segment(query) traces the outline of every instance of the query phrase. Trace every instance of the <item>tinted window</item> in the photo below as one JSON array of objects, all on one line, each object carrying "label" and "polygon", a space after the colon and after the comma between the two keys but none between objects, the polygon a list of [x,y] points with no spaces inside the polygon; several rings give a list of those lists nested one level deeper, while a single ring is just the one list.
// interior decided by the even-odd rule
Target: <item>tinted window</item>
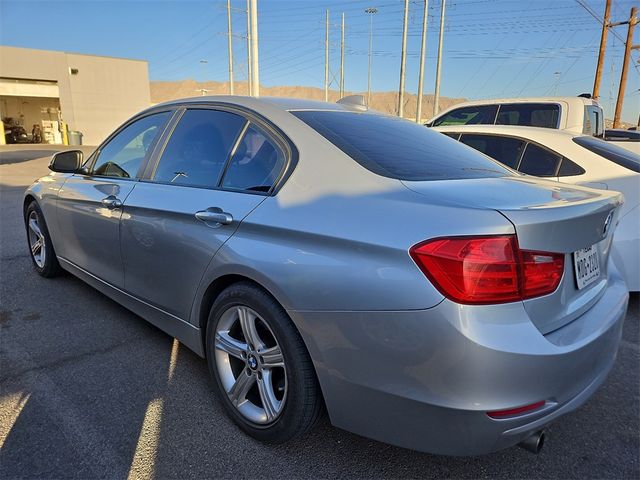
[{"label": "tinted window", "polygon": [[135,178],[144,158],[148,154],[153,143],[161,132],[164,125],[173,112],[162,112],[144,117],[130,124],[122,130],[114,137],[100,150],[97,160],[94,164],[92,174],[97,175],[124,178]]},{"label": "tinted window", "polygon": [[477,124],[494,124],[497,109],[497,105],[486,105],[482,106],[478,106],[466,107],[455,109],[445,114],[432,122],[432,126],[458,125]]},{"label": "tinted window", "polygon": [[500,108],[496,122],[496,124],[507,125],[518,125],[551,128],[558,128],[558,121],[561,108],[557,105],[545,104],[502,104]]},{"label": "tinted window", "polygon": [[590,135],[599,136],[601,137],[604,133],[604,123],[603,112],[602,108],[598,106],[593,105],[591,106],[585,106],[585,116],[584,120],[583,133]]},{"label": "tinted window", "polygon": [[447,136],[456,140],[459,138],[460,134],[456,132],[439,132]]},{"label": "tinted window", "polygon": [[575,163],[563,157],[562,162],[560,168],[558,172],[558,176],[567,176],[580,175],[585,173],[584,169]]},{"label": "tinted window", "polygon": [[204,187],[216,187],[228,158],[242,128],[247,121],[239,115],[221,111],[192,109],[185,112],[173,132],[161,157],[154,176],[155,181],[185,185]]},{"label": "tinted window", "polygon": [[518,162],[524,148],[525,142],[519,139],[492,135],[470,134],[463,134],[460,141],[478,150],[512,168],[517,168]]},{"label": "tinted window", "polygon": [[227,188],[260,191],[269,191],[281,173],[285,162],[283,153],[272,142],[267,136],[254,126],[250,126],[247,130],[236,151],[224,176],[223,186]]},{"label": "tinted window", "polygon": [[640,155],[637,155],[623,148],[612,144],[598,138],[586,136],[582,136],[580,137],[574,137],[573,141],[579,145],[617,164],[636,172],[640,172]]},{"label": "tinted window", "polygon": [[518,170],[526,174],[543,177],[555,176],[562,157],[550,151],[533,144],[529,143],[526,148],[520,164]]},{"label": "tinted window", "polygon": [[415,123],[394,117],[375,114],[332,111],[298,111],[293,113],[364,167],[379,175],[404,180],[431,180],[507,176],[512,174],[498,163],[437,132]]}]

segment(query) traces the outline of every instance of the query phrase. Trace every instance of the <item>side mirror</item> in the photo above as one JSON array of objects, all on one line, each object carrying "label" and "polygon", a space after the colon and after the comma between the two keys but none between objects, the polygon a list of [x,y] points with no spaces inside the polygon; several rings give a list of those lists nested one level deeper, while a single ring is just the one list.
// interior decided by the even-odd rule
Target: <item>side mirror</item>
[{"label": "side mirror", "polygon": [[62,173],[75,173],[80,169],[83,159],[83,152],[79,150],[69,150],[56,153],[52,156],[52,158],[48,168],[52,171]]}]

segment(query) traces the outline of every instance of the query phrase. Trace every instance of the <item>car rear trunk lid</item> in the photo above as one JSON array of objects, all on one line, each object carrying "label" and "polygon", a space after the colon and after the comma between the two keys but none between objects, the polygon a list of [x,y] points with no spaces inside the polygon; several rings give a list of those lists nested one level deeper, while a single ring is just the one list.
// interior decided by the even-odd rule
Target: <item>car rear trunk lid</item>
[{"label": "car rear trunk lid", "polygon": [[[506,217],[514,226],[521,249],[565,254],[565,269],[563,279],[555,292],[541,297],[525,300],[524,305],[532,321],[543,334],[550,333],[577,318],[594,304],[606,287],[608,278],[607,265],[611,247],[613,233],[623,199],[620,193],[564,184],[522,176],[512,177],[469,179],[449,181],[403,182],[407,188],[427,196],[435,203],[496,210]],[[574,262],[578,251],[592,247],[597,251],[599,276],[586,286],[579,288]]]}]

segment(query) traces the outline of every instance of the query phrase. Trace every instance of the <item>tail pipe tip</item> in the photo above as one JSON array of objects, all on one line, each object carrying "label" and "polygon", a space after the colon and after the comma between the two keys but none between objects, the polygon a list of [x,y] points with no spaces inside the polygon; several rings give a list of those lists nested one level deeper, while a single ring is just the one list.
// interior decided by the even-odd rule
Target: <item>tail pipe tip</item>
[{"label": "tail pipe tip", "polygon": [[545,432],[541,430],[531,435],[524,440],[518,444],[518,446],[532,453],[537,454],[541,451],[544,445],[545,439]]}]

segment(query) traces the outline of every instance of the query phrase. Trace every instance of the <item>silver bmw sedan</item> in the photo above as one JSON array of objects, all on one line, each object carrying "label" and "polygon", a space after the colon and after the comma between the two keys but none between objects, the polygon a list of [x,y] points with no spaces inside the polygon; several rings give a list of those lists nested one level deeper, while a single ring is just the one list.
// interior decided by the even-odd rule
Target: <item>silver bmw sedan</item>
[{"label": "silver bmw sedan", "polygon": [[535,452],[542,446],[544,427],[585,402],[605,379],[615,359],[628,298],[627,288],[609,257],[622,195],[523,176],[456,141],[414,123],[373,112],[351,98],[335,104],[290,99],[230,97],[193,98],[154,106],[127,121],[85,160],[79,151],[60,152],[51,159],[51,174],[36,181],[24,194],[24,218],[35,271],[48,278],[67,270],[184,343],[207,361],[222,406],[244,432],[266,442],[285,442],[308,431],[326,409],[333,425],[378,440],[421,451],[455,455],[484,454],[520,443]]}]

